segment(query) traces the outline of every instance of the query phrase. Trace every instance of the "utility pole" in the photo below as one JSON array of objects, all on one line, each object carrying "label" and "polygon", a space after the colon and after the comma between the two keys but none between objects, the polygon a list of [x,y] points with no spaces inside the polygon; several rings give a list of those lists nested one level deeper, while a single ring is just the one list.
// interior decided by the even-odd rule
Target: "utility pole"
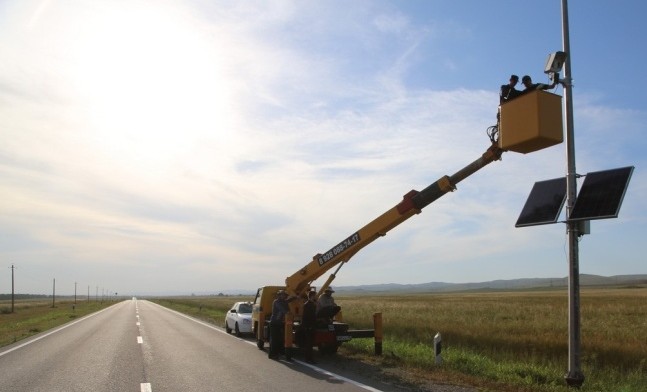
[{"label": "utility pole", "polygon": [[55,281],[55,277],[53,280],[53,294],[52,298],[53,298],[52,308],[56,307],[55,306],[55,286],[56,288]]},{"label": "utility pole", "polygon": [[584,376],[581,370],[580,301],[579,260],[579,253],[578,240],[581,232],[577,221],[569,221],[569,217],[573,209],[577,195],[577,177],[575,163],[574,130],[573,119],[572,87],[571,64],[572,53],[570,47],[568,12],[567,0],[561,0],[562,14],[562,28],[563,50],[567,55],[564,65],[564,104],[566,124],[567,174],[567,191],[566,214],[569,251],[568,254],[569,268],[568,291],[569,295],[568,304],[569,343],[568,348],[569,361],[568,372],[565,376],[565,380],[568,386],[580,388],[584,381]]},{"label": "utility pole", "polygon": [[87,293],[87,301],[89,304],[90,300],[90,287],[88,284]]},{"label": "utility pole", "polygon": [[74,303],[76,306],[77,302],[77,282],[75,282],[74,298]]},{"label": "utility pole", "polygon": [[11,313],[14,313],[14,274],[15,266],[12,264],[11,268],[12,272],[12,285],[11,302]]}]

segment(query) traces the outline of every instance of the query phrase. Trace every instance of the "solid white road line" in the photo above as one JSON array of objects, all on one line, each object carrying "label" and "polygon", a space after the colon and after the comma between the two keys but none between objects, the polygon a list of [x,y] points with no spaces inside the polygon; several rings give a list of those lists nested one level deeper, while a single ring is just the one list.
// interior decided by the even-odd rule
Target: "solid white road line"
[{"label": "solid white road line", "polygon": [[[334,373],[328,371],[311,364],[295,359],[293,363],[295,362],[308,367],[320,373],[354,385],[371,392],[383,392],[383,391]],[[170,309],[158,304],[151,302],[151,303],[168,311],[176,314],[192,321],[229,336],[223,329],[217,327],[174,310]],[[243,339],[237,338],[241,341],[251,345],[256,346],[256,342],[252,342]]]}]

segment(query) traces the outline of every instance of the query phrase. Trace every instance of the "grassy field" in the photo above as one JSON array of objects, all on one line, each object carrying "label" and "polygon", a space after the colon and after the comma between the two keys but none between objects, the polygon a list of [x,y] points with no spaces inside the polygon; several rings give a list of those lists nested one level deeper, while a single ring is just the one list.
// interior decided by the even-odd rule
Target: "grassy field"
[{"label": "grassy field", "polygon": [[[499,391],[566,391],[564,376],[568,367],[567,293],[565,289],[542,291],[491,292],[436,294],[336,296],[337,302],[342,306],[344,319],[353,329],[371,328],[373,312],[382,312],[384,328],[384,356],[378,359],[373,358],[373,340],[361,339],[345,344],[341,353],[384,366],[397,366],[431,380],[468,384]],[[647,287],[583,289],[581,295],[582,341],[582,369],[586,378],[581,391],[645,392],[647,383]],[[200,297],[177,299],[155,301],[222,326],[225,313],[234,301],[252,300],[246,297]],[[443,337],[443,365],[434,365],[433,338],[438,331]]]},{"label": "grassy field", "polygon": [[0,301],[0,347],[10,344],[66,323],[75,319],[94,312],[113,304],[115,302],[78,301],[74,306],[74,299],[57,300],[53,309],[52,306],[52,299],[41,299],[19,300],[14,303],[14,312],[11,314],[11,301]]},{"label": "grassy field", "polygon": [[[474,378],[511,386],[509,390],[550,391],[565,390],[563,377],[568,367],[568,342],[567,293],[562,291],[420,295],[340,298],[338,302],[344,307],[345,320],[355,327],[369,327],[372,313],[380,309],[383,314],[385,341],[385,351],[392,351],[404,365],[420,369],[435,369],[432,345],[434,335],[439,331],[443,338],[443,368],[468,379]],[[644,391],[647,384],[647,288],[628,288],[624,289],[583,289],[581,294],[582,342],[582,367],[586,378],[583,391]],[[352,349],[368,352],[372,349],[370,342],[354,341],[348,346]]]}]

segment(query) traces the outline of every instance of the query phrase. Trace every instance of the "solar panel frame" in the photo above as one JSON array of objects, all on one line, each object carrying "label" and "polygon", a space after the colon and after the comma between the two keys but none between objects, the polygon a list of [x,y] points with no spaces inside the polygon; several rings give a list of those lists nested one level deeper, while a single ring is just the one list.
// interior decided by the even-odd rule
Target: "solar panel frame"
[{"label": "solar panel frame", "polygon": [[556,223],[560,215],[566,200],[567,186],[565,177],[536,182],[533,186],[516,223],[514,227],[524,227]]},{"label": "solar panel frame", "polygon": [[589,220],[600,219],[617,218],[630,180],[634,169],[633,165],[626,167],[588,173],[585,178],[572,210],[568,218],[569,221]]}]

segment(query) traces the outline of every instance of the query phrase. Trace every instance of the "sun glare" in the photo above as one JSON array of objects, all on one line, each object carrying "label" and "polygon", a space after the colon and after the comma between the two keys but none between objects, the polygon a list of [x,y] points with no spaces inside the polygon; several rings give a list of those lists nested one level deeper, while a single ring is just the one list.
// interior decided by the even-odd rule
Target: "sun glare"
[{"label": "sun glare", "polygon": [[147,166],[166,165],[185,154],[193,145],[208,137],[225,137],[230,128],[229,89],[222,68],[222,47],[218,47],[214,37],[194,24],[187,14],[159,6],[142,8],[122,5],[108,6],[84,16],[82,34],[74,38],[71,50],[75,52],[76,59],[72,77],[93,128],[93,137],[108,153],[119,154],[120,158],[136,157],[139,163]]}]

